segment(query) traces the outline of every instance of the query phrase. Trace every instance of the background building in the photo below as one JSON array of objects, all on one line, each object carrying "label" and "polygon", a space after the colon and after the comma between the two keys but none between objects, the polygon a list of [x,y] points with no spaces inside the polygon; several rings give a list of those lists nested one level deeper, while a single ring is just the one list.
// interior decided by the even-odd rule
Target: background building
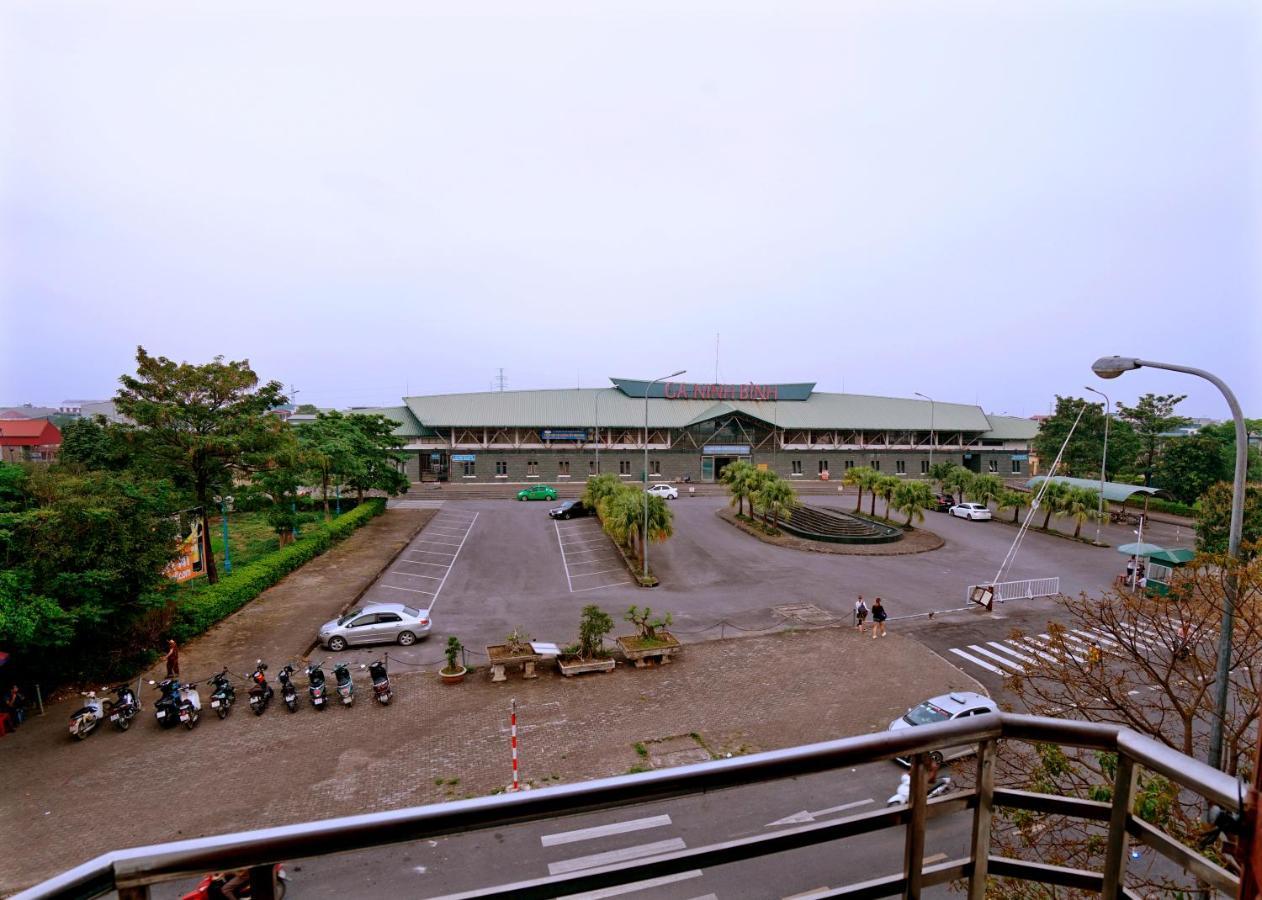
[{"label": "background building", "polygon": [[46,419],[0,419],[0,459],[6,462],[41,461],[50,461],[56,458],[62,442],[62,437],[58,428]]}]

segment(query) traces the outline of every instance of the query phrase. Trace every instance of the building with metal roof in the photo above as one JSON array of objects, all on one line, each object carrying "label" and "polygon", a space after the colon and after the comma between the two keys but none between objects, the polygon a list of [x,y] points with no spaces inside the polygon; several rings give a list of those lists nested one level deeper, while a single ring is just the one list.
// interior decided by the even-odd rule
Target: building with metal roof
[{"label": "building with metal roof", "polygon": [[[1125,503],[1135,494],[1171,499],[1172,495],[1159,488],[1105,481],[1102,492],[1105,501],[1110,502]],[[1088,479],[1063,476],[1053,476],[1050,480],[1054,483],[1058,483],[1077,488],[1085,488],[1089,490],[1101,491],[1101,482],[1097,479]],[[1036,488],[1039,483],[1046,480],[1046,476],[1037,476],[1027,481],[1027,487]]]},{"label": "building with metal roof", "polygon": [[977,405],[815,391],[814,383],[758,384],[651,383],[615,377],[606,388],[498,391],[406,397],[403,406],[348,410],[379,413],[395,420],[409,456],[407,471],[416,480],[443,479],[470,482],[563,482],[609,471],[631,480],[643,479],[647,408],[648,480],[713,481],[732,460],[745,459],[793,479],[838,479],[852,466],[869,465],[885,473],[913,477],[926,476],[931,461],[947,461],[1009,477],[1029,475],[1029,446],[1039,427],[1033,420],[987,414]]}]

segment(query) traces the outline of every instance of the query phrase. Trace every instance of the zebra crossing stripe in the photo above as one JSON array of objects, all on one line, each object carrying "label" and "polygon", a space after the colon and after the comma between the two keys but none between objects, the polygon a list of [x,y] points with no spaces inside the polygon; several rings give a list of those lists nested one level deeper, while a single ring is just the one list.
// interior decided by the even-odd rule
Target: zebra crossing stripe
[{"label": "zebra crossing stripe", "polygon": [[992,672],[1002,675],[1009,674],[1003,670],[964,651],[957,648],[948,648],[951,652]]},{"label": "zebra crossing stripe", "polygon": [[1062,653],[1080,663],[1085,662],[1085,658],[1081,657],[1074,653],[1066,647],[1062,648],[1054,647],[1051,637],[1047,634],[1042,634],[1038,636],[1053,652]]},{"label": "zebra crossing stripe", "polygon": [[1019,659],[1025,663],[1032,664],[1038,662],[1034,657],[1028,656],[997,642],[987,642],[988,645],[1011,655]]},{"label": "zebra crossing stripe", "polygon": [[1012,669],[1017,672],[1025,672],[1025,667],[1021,663],[1013,661],[978,645],[969,645],[969,650],[975,651],[999,662],[1000,664]]},{"label": "zebra crossing stripe", "polygon": [[1053,662],[1057,662],[1056,657],[1049,653],[1045,652],[1030,638],[1026,638],[1024,643],[1015,640],[1007,641],[1012,645],[1023,649],[1047,660]]}]

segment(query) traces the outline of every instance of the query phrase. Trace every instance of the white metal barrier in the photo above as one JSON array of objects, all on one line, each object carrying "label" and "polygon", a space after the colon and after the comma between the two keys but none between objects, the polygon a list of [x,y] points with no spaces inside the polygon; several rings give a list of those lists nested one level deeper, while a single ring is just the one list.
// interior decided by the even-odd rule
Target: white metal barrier
[{"label": "white metal barrier", "polygon": [[1147,577],[1150,582],[1158,582],[1169,585],[1172,577],[1173,568],[1156,562],[1149,561],[1146,570]]},{"label": "white metal barrier", "polygon": [[1053,596],[1059,594],[1059,577],[1052,577],[1004,582],[988,585],[970,585],[966,592],[966,602],[982,602],[985,606],[987,600],[1003,602],[1015,599],[1032,599],[1036,597]]}]

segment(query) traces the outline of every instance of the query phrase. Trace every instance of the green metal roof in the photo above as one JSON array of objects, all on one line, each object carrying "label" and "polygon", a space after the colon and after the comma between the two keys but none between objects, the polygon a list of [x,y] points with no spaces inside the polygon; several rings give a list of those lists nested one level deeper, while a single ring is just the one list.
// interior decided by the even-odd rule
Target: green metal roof
[{"label": "green metal roof", "polygon": [[1167,563],[1171,565],[1182,565],[1191,561],[1196,555],[1195,551],[1188,548],[1167,548],[1150,554],[1149,553],[1148,558],[1155,561]]},{"label": "green metal roof", "polygon": [[1036,421],[1024,418],[992,414],[986,414],[992,428],[981,437],[991,439],[1018,440],[1032,440],[1037,436],[1039,425]]},{"label": "green metal roof", "polygon": [[[1136,493],[1154,496],[1171,497],[1166,491],[1156,488],[1110,482],[1106,481],[1103,485],[1103,495],[1105,500],[1112,502],[1125,502]],[[1097,480],[1059,476],[1054,476],[1051,480],[1056,483],[1061,483],[1080,488],[1101,491],[1101,482]],[[1045,480],[1045,476],[1037,476],[1026,482],[1027,486],[1032,488]]]},{"label": "green metal roof", "polygon": [[[645,399],[629,397],[616,388],[465,393],[405,398],[405,402],[418,421],[427,427],[593,427],[598,420],[602,427],[643,427],[645,418]],[[815,392],[805,401],[728,401],[669,399],[648,399],[649,427],[681,428],[728,411],[738,411],[783,428],[806,429],[930,430],[931,412],[928,401],[849,394]],[[995,426],[978,406],[938,402],[933,405],[933,426],[937,432],[991,433]]]}]

